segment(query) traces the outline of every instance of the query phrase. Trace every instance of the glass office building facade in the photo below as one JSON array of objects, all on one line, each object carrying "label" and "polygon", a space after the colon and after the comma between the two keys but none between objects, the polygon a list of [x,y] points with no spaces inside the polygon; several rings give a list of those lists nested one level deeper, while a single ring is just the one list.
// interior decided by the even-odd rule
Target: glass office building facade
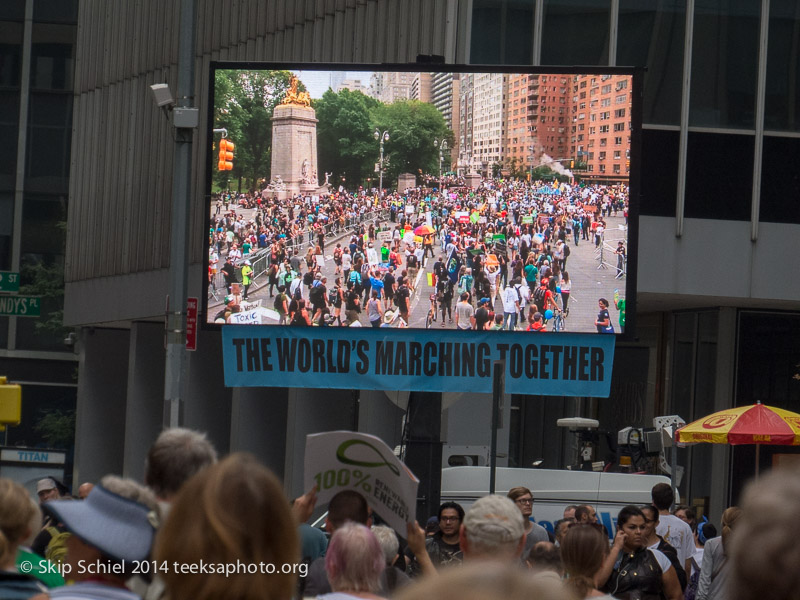
[{"label": "glass office building facade", "polygon": [[[530,0],[474,0],[470,36],[470,62],[477,64],[605,65],[646,66],[643,104],[640,284],[640,336],[651,352],[640,367],[651,372],[644,382],[629,374],[620,374],[630,385],[615,388],[611,403],[582,407],[601,419],[603,428],[635,418],[646,427],[651,416],[677,414],[690,421],[725,407],[761,402],[800,411],[800,338],[797,334],[800,318],[790,289],[797,277],[795,236],[800,235],[800,110],[798,46],[800,42],[800,2],[793,0],[744,1],[740,0]],[[641,272],[648,267],[647,244],[678,248],[705,234],[712,241],[695,247],[716,255],[718,265],[732,262],[731,274],[739,273],[747,288],[729,293],[716,289],[714,272],[699,270],[696,289],[686,285],[676,293],[649,294]],[[733,461],[718,454],[729,451],[702,445],[681,452],[688,475],[681,487],[685,499],[701,502],[716,494],[735,500],[746,478],[753,474],[754,447],[736,447]],[[790,447],[762,447],[761,468],[772,465],[776,455],[795,452]],[[511,433],[520,441],[516,448],[520,464],[547,450],[535,442],[531,455],[524,450],[524,435]],[[659,264],[656,268],[686,270],[700,257],[683,255],[682,262]],[[737,230],[744,234],[721,243],[713,241],[716,229]],[[769,243],[769,258],[756,269],[749,260]],[[525,414],[542,412],[518,400],[519,421],[525,423]],[[768,279],[784,280],[780,294],[767,293]],[[726,481],[713,482],[717,466],[729,476]],[[663,237],[647,239],[657,227],[670,229]],[[636,353],[637,348],[618,348],[618,352]]]},{"label": "glass office building facade", "polygon": [[77,380],[77,357],[65,342],[70,330],[62,327],[63,289],[73,97],[78,0],[6,0],[0,4],[0,138],[4,141],[0,146],[0,270],[20,273],[20,294],[42,296],[42,316],[38,318],[0,317],[0,374],[23,385],[23,416],[21,426],[8,428],[5,442],[10,445],[64,446],[65,442],[59,440],[41,426],[43,414],[60,415],[69,421],[74,415]]}]

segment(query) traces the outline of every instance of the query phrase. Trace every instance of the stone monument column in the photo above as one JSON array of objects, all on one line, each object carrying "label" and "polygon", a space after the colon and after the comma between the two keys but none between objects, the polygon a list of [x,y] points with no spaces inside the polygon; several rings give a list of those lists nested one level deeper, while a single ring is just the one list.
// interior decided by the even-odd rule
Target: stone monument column
[{"label": "stone monument column", "polygon": [[317,144],[315,111],[311,106],[307,92],[297,92],[297,80],[293,75],[291,87],[282,103],[275,107],[272,118],[273,125],[272,142],[271,173],[273,182],[279,177],[290,195],[316,193],[319,188],[317,172]]}]

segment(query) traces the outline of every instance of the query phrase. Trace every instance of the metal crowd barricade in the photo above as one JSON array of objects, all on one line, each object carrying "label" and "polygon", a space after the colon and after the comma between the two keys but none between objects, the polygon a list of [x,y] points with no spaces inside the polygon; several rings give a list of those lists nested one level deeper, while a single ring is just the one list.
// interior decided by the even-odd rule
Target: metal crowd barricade
[{"label": "metal crowd barricade", "polygon": [[[373,223],[377,226],[380,221],[388,220],[390,212],[388,209],[380,209],[366,213],[358,213],[355,218],[347,218],[343,228],[337,220],[325,225],[325,237],[331,237],[345,235],[354,230],[363,223]],[[266,274],[271,264],[271,249],[267,247],[258,249],[239,261],[234,265],[238,270],[245,260],[250,260],[253,271],[252,278],[254,282]],[[221,266],[225,264],[225,256],[221,254],[220,258],[218,272],[213,275],[208,291],[208,298],[221,302],[227,292],[227,288]],[[286,238],[286,246],[287,250],[302,246],[308,238],[308,229],[297,235]],[[312,234],[310,240],[314,239]]]}]

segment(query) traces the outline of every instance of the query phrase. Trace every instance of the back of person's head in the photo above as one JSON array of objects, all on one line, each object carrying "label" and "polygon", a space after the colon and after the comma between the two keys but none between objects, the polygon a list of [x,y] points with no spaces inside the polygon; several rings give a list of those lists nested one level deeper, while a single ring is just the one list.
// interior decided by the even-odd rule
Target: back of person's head
[{"label": "back of person's head", "polygon": [[767,596],[771,600],[796,600],[800,595],[800,543],[800,521],[797,516],[800,511],[800,468],[781,468],[773,470],[747,486],[742,496],[741,515],[735,526],[735,534],[731,536],[728,554],[731,576],[728,588],[732,600],[759,600]]},{"label": "back of person's head", "polygon": [[703,547],[707,541],[715,537],[718,535],[716,527],[711,523],[705,520],[704,520],[697,524],[697,540]]},{"label": "back of person's head", "polygon": [[579,505],[575,510],[574,517],[576,521],[580,523],[581,521],[585,520],[584,517],[588,519],[591,515],[592,509],[589,505]]},{"label": "back of person's head", "polygon": [[497,495],[490,495],[481,498],[472,505],[466,513],[463,522],[463,536],[465,540],[461,547],[465,557],[497,558],[519,556],[524,546],[524,536],[525,526],[522,514],[510,498]]},{"label": "back of person's head", "polygon": [[659,511],[668,510],[675,500],[674,492],[670,484],[664,483],[659,483],[652,487],[651,494],[652,502]]},{"label": "back of person's head", "polygon": [[386,564],[391,565],[399,551],[399,541],[395,532],[390,528],[384,525],[374,525],[371,529],[377,540],[381,548]]},{"label": "back of person's head", "polygon": [[724,553],[727,555],[729,547],[731,535],[741,515],[741,509],[737,506],[731,506],[723,511],[721,522],[722,528],[721,534]]},{"label": "back of person's head", "polygon": [[352,490],[344,490],[335,494],[329,503],[327,519],[331,529],[328,533],[332,533],[348,521],[352,521],[363,525],[367,525],[369,518],[369,508],[366,500],[362,494]]},{"label": "back of person's head", "polygon": [[20,484],[5,478],[0,478],[0,567],[13,562],[17,546],[29,536],[31,520],[38,512],[36,507],[26,489]]},{"label": "back of person's head", "polygon": [[158,516],[159,507],[153,491],[132,479],[124,478],[114,475],[106,475],[101,479],[100,483],[103,488],[117,495],[145,506],[150,510],[156,512],[156,516]]},{"label": "back of person's head", "polygon": [[560,544],[561,558],[565,574],[568,576],[567,582],[569,587],[573,589],[580,598],[585,598],[590,590],[595,587],[594,576],[600,568],[609,550],[609,540],[599,527],[589,524],[577,524],[570,526]]},{"label": "back of person's head", "polygon": [[547,571],[551,571],[561,575],[563,572],[562,560],[560,554],[559,548],[549,541],[540,541],[535,544],[529,553],[527,561],[530,568],[534,573],[538,573]]},{"label": "back of person's head", "polygon": [[[299,550],[296,524],[280,483],[274,475],[251,455],[244,453],[234,453],[191,477],[175,497],[168,517],[158,536],[155,553],[156,560],[197,565],[202,559],[206,564],[251,565],[271,563],[278,566],[299,561]],[[260,569],[253,573],[248,570],[246,575],[227,576],[223,573],[203,575],[187,575],[170,570],[162,574],[170,600],[244,600],[283,599],[291,597],[295,587],[296,575],[278,570],[272,574]]]},{"label": "back of person's head", "polygon": [[188,479],[204,468],[216,462],[217,454],[213,446],[203,433],[183,428],[170,428],[164,430],[150,447],[146,461],[145,482],[156,494],[159,498],[167,500],[174,496]]},{"label": "back of person's head", "polygon": [[378,592],[380,588],[380,576],[385,567],[384,554],[376,536],[364,525],[353,522],[348,522],[337,528],[332,537],[326,553],[325,566],[333,592]]},{"label": "back of person's head", "polygon": [[426,577],[415,580],[414,584],[404,587],[400,593],[395,596],[396,600],[573,600],[571,596],[559,581],[549,578],[543,578],[521,568],[512,561],[487,561],[478,568],[461,568],[444,570],[438,577]]}]

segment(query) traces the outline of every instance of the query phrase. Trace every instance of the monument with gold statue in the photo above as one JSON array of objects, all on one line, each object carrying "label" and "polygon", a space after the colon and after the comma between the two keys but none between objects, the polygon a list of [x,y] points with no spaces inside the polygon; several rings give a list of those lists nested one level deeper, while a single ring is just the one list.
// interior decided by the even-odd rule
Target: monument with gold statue
[{"label": "monument with gold statue", "polygon": [[299,194],[317,195],[328,192],[330,186],[320,186],[317,171],[317,141],[316,130],[317,120],[307,91],[298,91],[298,77],[291,75],[290,86],[280,104],[275,107],[272,118],[273,127],[272,134],[271,181],[265,190],[267,194],[283,197]]}]

